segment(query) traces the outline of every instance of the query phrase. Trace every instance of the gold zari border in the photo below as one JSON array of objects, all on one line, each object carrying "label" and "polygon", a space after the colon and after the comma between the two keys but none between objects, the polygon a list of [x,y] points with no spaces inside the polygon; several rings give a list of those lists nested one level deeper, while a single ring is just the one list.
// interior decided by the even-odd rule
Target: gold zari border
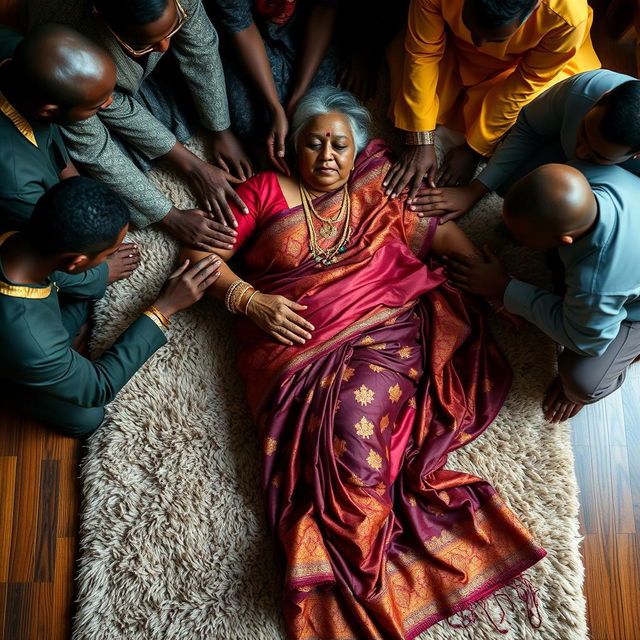
[{"label": "gold zari border", "polygon": [[0,281],[0,294],[12,297],[31,299],[42,299],[47,298],[50,294],[52,289],[51,285],[41,288],[10,285]]},{"label": "gold zari border", "polygon": [[[12,297],[31,299],[42,299],[46,298],[50,295],[52,287],[50,284],[48,287],[32,287],[21,285],[11,285],[4,282],[0,281],[0,294]],[[0,235],[0,246],[10,237],[18,231],[10,231]]]},{"label": "gold zari border", "polygon": [[33,129],[29,123],[8,101],[4,95],[0,91],[0,111],[9,118],[14,125],[23,136],[36,147],[38,147],[38,145]]}]

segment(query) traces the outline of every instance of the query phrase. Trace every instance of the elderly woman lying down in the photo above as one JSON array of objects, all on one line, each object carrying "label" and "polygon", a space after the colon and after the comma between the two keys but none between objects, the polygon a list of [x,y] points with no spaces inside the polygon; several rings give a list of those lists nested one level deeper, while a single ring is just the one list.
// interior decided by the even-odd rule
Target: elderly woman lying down
[{"label": "elderly woman lying down", "polygon": [[[389,200],[381,186],[391,162],[390,150],[380,141],[367,142],[368,113],[348,94],[326,86],[307,93],[296,110],[292,134],[297,157],[297,177],[267,171],[248,180],[238,190],[250,213],[239,214],[235,248],[218,253],[226,262],[235,254],[234,263],[243,280],[225,263],[209,292],[238,315],[239,366],[262,444],[264,493],[269,523],[285,562],[285,618],[295,639],[405,639],[486,597],[542,558],[545,553],[492,488],[478,477],[443,469],[448,453],[478,437],[498,413],[510,386],[511,371],[487,331],[485,321],[474,301],[450,286],[431,254],[477,252],[454,222],[438,226],[436,218],[419,218],[407,209],[404,197]],[[195,261],[205,254],[185,250],[184,254]]]}]

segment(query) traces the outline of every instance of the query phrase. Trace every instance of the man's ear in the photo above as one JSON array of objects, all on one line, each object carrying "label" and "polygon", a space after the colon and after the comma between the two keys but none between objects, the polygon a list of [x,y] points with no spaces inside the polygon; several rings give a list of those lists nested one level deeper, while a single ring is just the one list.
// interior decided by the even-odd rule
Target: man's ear
[{"label": "man's ear", "polygon": [[66,261],[65,269],[64,270],[70,273],[75,273],[81,271],[84,267],[90,260],[89,256],[85,254],[80,254],[69,257]]},{"label": "man's ear", "polygon": [[568,235],[563,235],[558,237],[558,239],[561,244],[565,244],[568,245],[573,244],[574,240],[574,238]]},{"label": "man's ear", "polygon": [[38,107],[37,112],[38,117],[43,120],[53,120],[58,116],[60,112],[60,108],[58,105],[50,104],[45,104]]}]

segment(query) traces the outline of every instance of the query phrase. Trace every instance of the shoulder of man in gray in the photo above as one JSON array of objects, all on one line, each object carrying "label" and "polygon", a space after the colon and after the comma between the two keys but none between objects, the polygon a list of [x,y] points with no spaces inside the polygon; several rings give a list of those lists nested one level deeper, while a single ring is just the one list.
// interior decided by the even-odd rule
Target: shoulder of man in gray
[{"label": "shoulder of man in gray", "polygon": [[[218,50],[219,40],[218,35],[207,15],[201,0],[179,0],[188,17],[185,24],[172,38],[169,51],[174,54],[189,87],[203,126],[213,131],[224,130],[230,126],[230,122],[223,67]],[[130,95],[137,93],[144,78],[150,74],[164,54],[152,53],[147,56],[143,65],[126,54],[109,31],[96,20],[90,16],[87,3],[82,0],[27,0],[28,28],[48,22],[56,22],[68,24],[105,47],[114,60],[118,72],[117,85],[121,90]]]},{"label": "shoulder of man in gray", "polygon": [[[132,208],[132,222],[138,226],[144,226],[161,220],[168,212],[172,205],[146,178],[112,140],[107,130],[112,130],[152,159],[166,154],[175,144],[175,137],[136,101],[116,99],[111,107],[86,121],[67,127],[65,133],[73,159],[87,168],[93,176],[107,183],[125,198]],[[179,62],[204,126],[211,130],[223,130],[230,126],[224,76],[218,50],[218,37],[205,12],[200,0],[181,0],[188,17],[186,24],[172,39],[172,50]],[[112,35],[88,14],[86,4],[79,0],[29,0],[28,9],[30,27],[55,19],[65,22],[98,42],[108,50],[115,61],[118,73],[116,94],[134,95],[147,75],[153,70],[163,54],[153,53],[147,56],[144,67],[125,53]]]}]

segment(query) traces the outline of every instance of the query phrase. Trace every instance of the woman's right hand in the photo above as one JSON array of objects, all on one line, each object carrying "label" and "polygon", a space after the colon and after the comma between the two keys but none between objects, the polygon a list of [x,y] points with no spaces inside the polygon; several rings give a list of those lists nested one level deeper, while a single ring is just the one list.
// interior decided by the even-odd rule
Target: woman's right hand
[{"label": "woman's right hand", "polygon": [[169,317],[176,312],[189,307],[202,298],[207,288],[213,284],[220,274],[219,269],[221,261],[217,255],[213,254],[204,258],[189,268],[190,263],[188,259],[175,271],[170,275],[154,305],[160,312]]},{"label": "woman's right hand", "polygon": [[298,304],[282,296],[256,293],[250,302],[247,315],[258,327],[284,344],[290,346],[294,344],[303,344],[312,337],[310,331],[316,330],[314,326],[295,312],[304,311],[308,306]]}]

